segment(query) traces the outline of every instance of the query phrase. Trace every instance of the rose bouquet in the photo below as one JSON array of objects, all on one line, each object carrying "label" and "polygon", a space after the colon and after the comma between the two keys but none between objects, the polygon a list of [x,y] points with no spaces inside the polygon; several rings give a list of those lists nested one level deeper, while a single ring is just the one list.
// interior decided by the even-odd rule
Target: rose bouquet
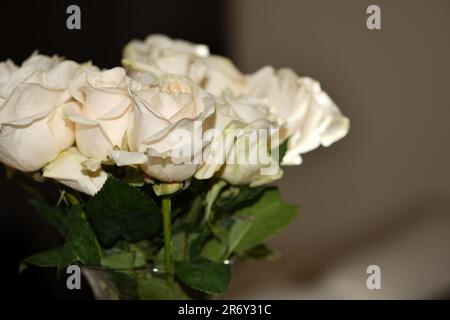
[{"label": "rose bouquet", "polygon": [[[97,298],[142,299],[170,299],[201,298],[224,294],[230,282],[232,265],[239,260],[272,258],[275,254],[264,243],[288,224],[297,213],[297,208],[284,202],[278,190],[269,184],[283,175],[280,165],[300,165],[302,154],[321,146],[328,146],[346,135],[350,123],[315,80],[298,76],[291,70],[265,67],[253,74],[244,75],[226,58],[209,54],[208,47],[152,34],[144,41],[131,41],[124,49],[123,66],[104,71],[90,63],[80,64],[60,58],[34,54],[19,66],[10,61],[0,63],[0,161],[5,165],[7,176],[21,182],[34,196],[31,202],[39,213],[62,234],[65,240],[62,246],[23,259],[20,268],[35,265],[63,270],[70,265],[79,265],[91,285]],[[46,195],[39,192],[39,183],[51,184]]]}]

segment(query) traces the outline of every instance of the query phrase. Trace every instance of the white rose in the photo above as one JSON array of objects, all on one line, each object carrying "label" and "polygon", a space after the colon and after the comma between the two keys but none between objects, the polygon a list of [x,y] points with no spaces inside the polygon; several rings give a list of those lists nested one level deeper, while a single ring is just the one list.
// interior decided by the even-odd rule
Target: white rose
[{"label": "white rose", "polygon": [[[49,71],[60,63],[63,59],[55,55],[51,57],[43,55],[34,52],[29,58],[25,60],[19,68],[10,61],[3,62],[1,70],[3,81],[0,79],[0,97],[6,99],[21,82],[33,83],[39,82],[43,73]],[[67,86],[67,83],[63,84]]]},{"label": "white rose", "polygon": [[142,77],[142,72],[147,72],[157,77],[166,73],[190,76],[189,77],[198,83],[204,77],[205,67],[196,60],[200,57],[205,57],[209,55],[209,48],[204,45],[196,45],[183,40],[173,40],[163,35],[149,35],[145,41],[133,40],[124,47],[123,54],[123,62],[125,66],[129,68],[133,77]]},{"label": "white rose", "polygon": [[193,158],[201,156],[204,145],[201,133],[212,126],[215,103],[214,98],[207,93],[187,77],[172,75],[165,75],[159,79],[159,83],[137,90],[132,90],[134,122],[129,129],[129,135],[128,139],[131,152],[127,152],[114,150],[109,153],[117,165],[127,165],[140,164],[142,169],[151,177],[160,181],[170,183],[177,183],[187,180],[193,176],[201,164]]},{"label": "white rose", "polygon": [[21,171],[30,172],[38,170],[51,161],[62,151],[70,147],[74,141],[73,125],[65,119],[64,112],[65,108],[76,108],[70,97],[67,88],[68,82],[79,65],[71,61],[56,62],[55,58],[35,55],[28,59],[21,68],[14,70],[2,88],[4,100],[0,102],[0,161]]},{"label": "white rose", "polygon": [[215,95],[219,96],[226,91],[229,91],[234,94],[239,94],[243,90],[245,82],[245,78],[242,74],[230,60],[224,57],[216,55],[212,55],[201,60],[201,61],[206,67],[205,75],[201,82],[203,88],[207,91]]},{"label": "white rose", "polygon": [[155,76],[158,77],[166,73],[182,75],[189,77],[207,91],[215,95],[221,95],[223,91],[228,90],[237,93],[242,90],[245,81],[244,77],[228,58],[215,55],[210,55],[208,46],[196,44],[181,40],[174,40],[162,35],[149,35],[145,41],[132,40],[125,48],[123,63],[130,72],[131,77],[140,81],[144,81]]},{"label": "white rose", "polygon": [[287,122],[287,129],[285,138],[290,137],[288,144],[288,150],[283,160],[283,164],[301,164],[301,159],[300,155],[316,148],[321,145],[326,147],[345,136],[349,129],[349,119],[341,114],[340,110],[331,99],[321,88],[318,82],[310,78],[299,78],[291,69],[281,69],[276,71],[271,67],[265,67],[247,77],[246,89],[242,93],[266,100]]},{"label": "white rose", "polygon": [[101,189],[107,178],[107,173],[100,169],[94,172],[84,169],[83,162],[88,160],[84,155],[80,153],[76,147],[72,147],[66,151],[62,152],[57,158],[43,169],[43,175],[44,177],[53,179],[73,189],[89,195],[93,195]]},{"label": "white rose", "polygon": [[128,91],[127,77],[123,68],[116,68],[104,71],[100,71],[95,68],[89,67],[77,76],[70,85],[70,91],[74,98],[80,102],[81,106],[80,112],[71,114],[67,117],[75,123],[75,129],[76,143],[79,150],[88,158],[106,161],[108,150],[118,147],[122,148],[126,142],[125,139],[129,118],[131,114],[131,102]]},{"label": "white rose", "polygon": [[217,171],[216,175],[234,185],[244,185],[257,186],[281,178],[282,172],[277,161],[271,155],[271,149],[275,147],[276,138],[281,125],[278,118],[270,111],[269,107],[260,101],[247,96],[236,97],[224,93],[223,99],[217,108],[215,126],[217,130],[210,146],[209,155],[205,163],[197,174],[208,178]]}]

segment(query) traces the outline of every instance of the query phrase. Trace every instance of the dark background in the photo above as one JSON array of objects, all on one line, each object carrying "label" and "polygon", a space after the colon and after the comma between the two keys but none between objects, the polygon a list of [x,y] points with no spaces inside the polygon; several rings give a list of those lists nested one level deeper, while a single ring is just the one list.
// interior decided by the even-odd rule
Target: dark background
[{"label": "dark background", "polygon": [[[2,1],[1,7],[0,32],[2,42],[1,59],[12,58],[16,62],[22,61],[37,49],[42,53],[50,55],[57,54],[79,61],[91,61],[103,68],[110,68],[120,65],[122,49],[127,42],[134,38],[142,39],[151,33],[162,33],[173,37],[186,39],[196,42],[208,44],[213,52],[224,53],[224,45],[222,35],[222,29],[225,12],[222,8],[222,1],[153,1],[133,0],[127,1],[110,0],[80,1],[75,0],[13,1]],[[77,4],[81,9],[81,30],[70,30],[66,29],[67,7],[72,4]]]},{"label": "dark background", "polygon": [[[226,55],[222,34],[224,12],[221,1],[191,1],[76,1],[53,0],[49,1],[0,1],[0,61],[10,58],[18,65],[36,49],[41,53],[49,55],[57,54],[79,62],[91,60],[95,64],[103,68],[110,68],[120,65],[122,47],[133,38],[143,39],[150,33],[162,33],[173,37],[186,39],[195,42],[208,44],[213,52]],[[28,196],[12,181],[5,180],[2,169],[0,181],[0,194],[2,204],[0,210],[0,242],[3,248],[1,261],[2,291],[8,293],[9,298],[49,298],[68,299],[92,297],[86,283],[82,284],[82,290],[68,291],[65,285],[65,274],[58,281],[55,270],[49,270],[32,268],[19,275],[18,268],[21,259],[39,251],[52,248],[63,241],[58,234],[39,217],[27,201]],[[66,8],[73,3],[81,7],[81,30],[67,30],[66,25]]]}]

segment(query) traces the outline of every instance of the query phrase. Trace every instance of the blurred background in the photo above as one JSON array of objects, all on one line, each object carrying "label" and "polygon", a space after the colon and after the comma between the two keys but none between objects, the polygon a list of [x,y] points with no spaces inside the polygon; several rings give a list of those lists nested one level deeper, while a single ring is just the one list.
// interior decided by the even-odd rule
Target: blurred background
[{"label": "blurred background", "polygon": [[[0,15],[1,61],[11,57],[18,64],[36,49],[45,54],[58,54],[81,62],[89,60],[104,68],[120,65],[121,49],[132,38],[142,38],[151,33],[160,33],[209,45],[213,53],[229,56],[242,71],[250,73],[264,65],[293,68],[299,75],[316,78],[351,121],[351,130],[347,137],[330,148],[320,148],[304,156],[301,167],[285,168],[285,174],[279,185],[286,200],[301,205],[301,212],[293,223],[270,244],[284,255],[277,261],[240,264],[236,268],[231,289],[226,299],[431,299],[450,299],[450,0],[398,0],[394,1],[358,0],[258,0],[184,1],[55,1],[2,1]],[[57,279],[55,270],[30,269],[20,276],[18,266],[21,259],[40,250],[52,248],[62,241],[56,232],[37,216],[18,187],[5,179],[3,170],[0,182],[1,195],[0,234],[3,250],[1,268],[3,290],[14,298],[43,298],[80,299],[93,297],[85,283],[81,291],[67,291],[64,278]],[[81,7],[82,30],[71,31],[66,28],[66,7],[76,3]],[[381,7],[381,30],[368,30],[366,8],[373,3]],[[381,269],[381,290],[368,290],[366,285],[368,265],[378,265]]]}]

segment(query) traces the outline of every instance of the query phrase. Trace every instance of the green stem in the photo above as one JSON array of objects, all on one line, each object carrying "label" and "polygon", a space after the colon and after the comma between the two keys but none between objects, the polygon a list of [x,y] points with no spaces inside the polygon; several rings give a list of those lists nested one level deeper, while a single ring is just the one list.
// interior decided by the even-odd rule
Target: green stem
[{"label": "green stem", "polygon": [[174,281],[174,266],[172,252],[172,246],[171,223],[171,202],[170,197],[163,197],[162,200],[163,229],[164,235],[165,271],[167,282],[170,287],[173,287]]}]

